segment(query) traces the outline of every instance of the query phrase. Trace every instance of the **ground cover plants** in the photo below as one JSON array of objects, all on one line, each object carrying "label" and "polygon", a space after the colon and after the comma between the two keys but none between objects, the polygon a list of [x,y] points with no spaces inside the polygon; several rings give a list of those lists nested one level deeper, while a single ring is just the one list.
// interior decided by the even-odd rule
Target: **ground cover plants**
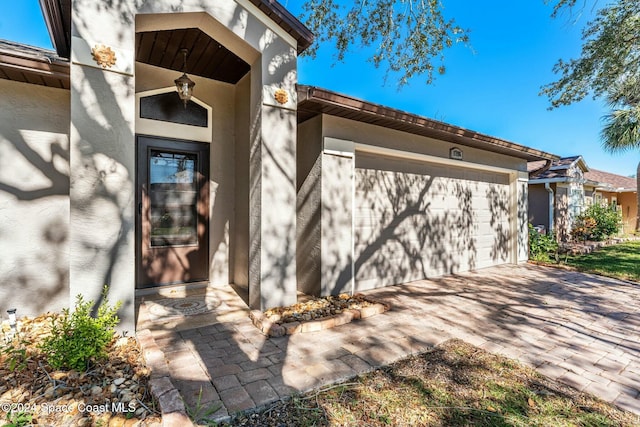
[{"label": "ground cover plants", "polygon": [[531,223],[529,223],[529,253],[530,259],[540,262],[547,262],[557,259],[559,246],[555,238],[552,234],[548,234],[542,233],[533,227]]},{"label": "ground cover plants", "polygon": [[577,216],[574,227],[571,231],[571,237],[577,241],[602,241],[611,236],[615,235],[620,231],[622,224],[622,214],[617,210],[615,205],[607,205],[596,203],[590,206]]},{"label": "ground cover plants", "polygon": [[593,252],[587,254],[571,255],[562,256],[561,260],[563,264],[577,269],[584,272],[593,273],[626,280],[630,280],[640,282],[640,240],[634,240],[600,248]]},{"label": "ground cover plants", "polygon": [[232,426],[490,426],[628,426],[640,425],[640,418],[636,415],[621,411],[598,399],[551,381],[518,362],[492,354],[459,340],[450,340],[429,351],[408,358],[345,382],[275,404],[258,413],[240,416],[223,425]]}]

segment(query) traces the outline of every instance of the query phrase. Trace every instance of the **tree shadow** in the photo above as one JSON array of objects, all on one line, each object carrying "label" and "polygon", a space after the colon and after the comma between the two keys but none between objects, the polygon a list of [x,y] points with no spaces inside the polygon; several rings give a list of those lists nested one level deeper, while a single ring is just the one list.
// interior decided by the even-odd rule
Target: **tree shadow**
[{"label": "tree shadow", "polygon": [[[64,97],[65,90],[46,88],[35,89],[28,84],[3,81],[2,85],[6,90],[7,107],[0,120],[4,124],[0,133],[0,148],[2,163],[0,177],[0,236],[3,260],[0,264],[0,270],[5,284],[0,292],[0,311],[4,312],[10,308],[18,308],[18,314],[34,316],[46,311],[60,309],[68,305],[68,275],[69,150],[68,127],[64,122],[68,115],[63,109],[68,107],[68,97]],[[45,113],[42,104],[48,102],[55,112],[35,120],[30,116]]]}]

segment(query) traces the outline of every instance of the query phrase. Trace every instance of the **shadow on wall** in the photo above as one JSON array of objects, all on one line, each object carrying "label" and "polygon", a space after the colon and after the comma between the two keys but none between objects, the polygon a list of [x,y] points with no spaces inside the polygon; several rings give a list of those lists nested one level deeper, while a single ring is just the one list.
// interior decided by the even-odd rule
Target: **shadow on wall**
[{"label": "shadow on wall", "polygon": [[471,189],[459,183],[431,175],[372,169],[358,169],[356,173],[355,252],[355,269],[356,289],[361,290],[408,282],[439,274],[452,273],[461,269],[473,269],[476,264],[476,239],[474,235],[475,214],[473,210]]},{"label": "shadow on wall", "polygon": [[[417,163],[402,163],[396,160],[383,160],[361,155],[356,161],[354,217],[354,272],[357,291],[393,285],[436,276],[470,270],[509,261],[511,252],[511,213],[508,180],[506,176],[492,175]],[[340,273],[332,294],[349,291],[351,269],[347,267]],[[329,257],[339,258],[338,248]],[[325,210],[322,215],[340,215]],[[339,198],[341,194],[334,194],[333,198]]]},{"label": "shadow on wall", "polygon": [[[68,304],[68,261],[69,169],[68,126],[60,123],[62,113],[58,112],[50,118],[45,115],[46,108],[64,108],[68,103],[60,93],[51,89],[40,90],[21,84],[16,84],[20,100],[8,98],[9,107],[0,117],[0,151],[2,155],[0,179],[0,236],[2,261],[0,268],[4,284],[0,293],[0,313],[4,313],[8,308],[18,308],[20,315],[33,315],[62,308]],[[57,105],[46,105],[52,101]]]},{"label": "shadow on wall", "polygon": [[511,237],[510,222],[510,200],[506,188],[499,188],[492,184],[486,191],[486,197],[489,203],[490,215],[490,224],[493,230],[493,244],[491,248],[491,258],[494,260],[500,260],[504,262],[508,261],[511,247],[510,244]]}]

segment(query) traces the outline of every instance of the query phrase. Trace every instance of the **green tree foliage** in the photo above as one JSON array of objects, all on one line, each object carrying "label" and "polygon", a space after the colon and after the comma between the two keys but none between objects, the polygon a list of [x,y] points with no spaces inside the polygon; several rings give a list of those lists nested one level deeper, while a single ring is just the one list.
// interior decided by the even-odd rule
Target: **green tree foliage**
[{"label": "green tree foliage", "polygon": [[335,43],[336,58],[339,62],[353,49],[365,47],[374,47],[375,51],[370,60],[377,68],[384,63],[388,74],[395,74],[398,79],[398,86],[403,86],[414,76],[425,75],[427,84],[432,83],[436,73],[441,74],[445,73],[444,50],[457,43],[468,43],[468,31],[459,27],[453,19],[447,19],[444,15],[444,7],[441,0],[362,0],[350,2],[335,0],[309,0],[304,3],[302,19],[307,27],[316,35],[316,43],[306,52],[311,55],[315,55],[318,44]]},{"label": "green tree foliage", "polygon": [[[583,31],[583,44],[580,58],[567,61],[559,60],[554,67],[554,72],[561,75],[558,80],[543,87],[541,93],[549,97],[553,108],[578,102],[591,93],[594,98],[605,98],[613,111],[604,117],[604,126],[601,133],[602,144],[605,150],[613,152],[640,149],[640,2],[636,0],[614,0],[598,10],[595,20],[588,23]],[[576,0],[557,0],[554,9],[554,16],[558,16],[563,10],[570,10],[576,6]],[[637,185],[640,189],[640,162],[637,171]],[[636,220],[636,230],[640,232],[640,214]],[[640,197],[638,197],[638,212],[640,212]]]},{"label": "green tree foliage", "polygon": [[640,79],[636,76],[630,76],[611,87],[607,100],[612,110],[609,114],[604,117],[604,126],[601,133],[604,147],[611,151],[622,151],[640,148]]},{"label": "green tree foliage", "polygon": [[[561,75],[558,80],[543,87],[541,93],[549,97],[552,107],[558,107],[580,101],[590,94],[595,98],[606,97],[612,87],[632,77],[637,76],[640,69],[640,3],[636,0],[617,0],[599,9],[594,20],[587,24],[582,33],[583,43],[580,58],[568,60],[559,60],[554,67],[554,72]],[[575,6],[576,0],[560,0],[555,4],[554,12],[556,16],[562,11]]]}]

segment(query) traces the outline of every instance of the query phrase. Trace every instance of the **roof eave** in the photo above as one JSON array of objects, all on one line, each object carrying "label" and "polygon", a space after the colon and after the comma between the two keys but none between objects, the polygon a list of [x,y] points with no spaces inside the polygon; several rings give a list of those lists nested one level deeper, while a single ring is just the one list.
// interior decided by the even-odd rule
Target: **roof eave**
[{"label": "roof eave", "polygon": [[[32,52],[15,49],[9,49],[0,47],[0,69],[12,80],[41,85],[66,89],[70,89],[70,69],[69,62],[61,58],[56,57],[54,51],[48,51],[51,55],[44,54],[45,50],[40,50]],[[13,73],[26,76],[26,80],[22,80],[18,78],[10,78]]]},{"label": "roof eave", "polygon": [[[387,126],[393,129],[393,124],[401,125],[408,128],[408,132],[475,148],[479,148],[531,161],[540,160],[558,160],[558,156],[491,136],[430,119],[425,117],[365,101],[314,86],[298,85],[298,109],[304,109],[306,104],[310,106],[316,104],[319,108],[318,114],[327,114],[321,111],[322,106],[336,108],[342,114],[331,114],[339,116],[356,113],[385,121]],[[366,122],[357,118],[348,119]]]},{"label": "roof eave", "polygon": [[54,47],[58,55],[63,58],[70,58],[71,36],[71,4],[70,0],[39,0],[44,19]]},{"label": "roof eave", "polygon": [[259,8],[264,13],[297,40],[297,53],[300,54],[312,44],[314,40],[314,35],[309,29],[276,0],[250,0],[252,4]]}]

